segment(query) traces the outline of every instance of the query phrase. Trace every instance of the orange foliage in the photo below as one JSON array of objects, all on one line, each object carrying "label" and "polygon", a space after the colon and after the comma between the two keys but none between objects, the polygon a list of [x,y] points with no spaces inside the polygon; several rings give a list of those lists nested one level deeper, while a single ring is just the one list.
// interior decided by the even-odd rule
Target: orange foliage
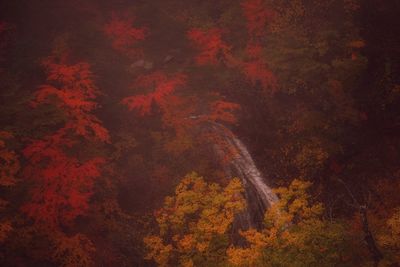
[{"label": "orange foliage", "polygon": [[113,48],[125,54],[130,57],[135,57],[141,54],[141,50],[136,47],[137,42],[145,39],[147,35],[147,30],[143,27],[137,27],[132,26],[135,18],[126,16],[120,17],[114,14],[113,13],[111,20],[104,26],[104,30],[107,36],[112,40],[112,44]]},{"label": "orange foliage", "polygon": [[195,46],[201,53],[195,58],[198,65],[204,65],[209,64],[216,65],[220,60],[219,56],[229,57],[230,47],[222,41],[221,30],[216,28],[212,28],[207,30],[203,30],[198,28],[195,28],[190,30],[187,34],[188,38],[192,41]]},{"label": "orange foliage", "polygon": [[95,266],[91,256],[96,250],[94,245],[91,240],[82,234],[77,234],[73,236],[69,237],[62,234],[58,234],[54,240],[54,251],[52,254],[52,259],[60,265],[58,266],[67,267],[86,267]]}]

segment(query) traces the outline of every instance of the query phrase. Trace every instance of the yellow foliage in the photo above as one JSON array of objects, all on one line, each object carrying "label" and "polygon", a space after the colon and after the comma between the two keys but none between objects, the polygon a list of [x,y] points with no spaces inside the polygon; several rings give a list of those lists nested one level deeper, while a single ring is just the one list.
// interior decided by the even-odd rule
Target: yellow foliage
[{"label": "yellow foliage", "polygon": [[92,259],[91,254],[96,250],[93,244],[84,234],[77,234],[71,237],[66,236],[62,233],[58,233],[54,240],[54,251],[52,256],[54,261],[60,265],[58,266],[69,267],[85,267],[94,266],[94,263]]},{"label": "yellow foliage", "polygon": [[148,250],[146,257],[148,259],[152,259],[161,266],[168,266],[172,260],[178,261],[181,266],[192,266],[196,265],[193,258],[196,255],[203,256],[210,253],[210,246],[225,234],[226,234],[232,223],[236,214],[245,208],[245,201],[242,195],[243,189],[239,179],[232,179],[228,185],[224,188],[217,184],[213,183],[209,184],[195,173],[191,173],[185,177],[175,189],[175,196],[166,197],[163,208],[156,212],[156,218],[160,231],[158,236],[147,236],[144,241]]},{"label": "yellow foliage", "polygon": [[190,251],[190,250],[194,248],[194,242],[195,244],[194,236],[191,234],[187,234],[189,235],[184,235],[180,240],[178,237],[177,242],[177,243],[179,251],[184,252]]},{"label": "yellow foliage", "polygon": [[378,236],[378,241],[379,245],[383,248],[388,255],[388,261],[392,260],[394,264],[394,262],[400,262],[400,208],[397,208],[393,214],[386,222],[386,227],[384,227],[384,231]]},{"label": "yellow foliage", "polygon": [[310,195],[307,194],[307,190],[312,184],[308,182],[299,180],[294,180],[288,188],[279,188],[275,190],[280,200],[268,210],[265,215],[265,227],[259,231],[252,229],[240,233],[246,240],[248,245],[245,248],[241,247],[230,247],[227,253],[232,264],[238,266],[333,266],[332,264],[341,262],[342,258],[342,252],[338,248],[344,248],[344,246],[340,246],[344,240],[344,226],[324,220],[322,216],[323,208],[320,203],[312,204]]},{"label": "yellow foliage", "polygon": [[318,140],[310,140],[310,141],[301,146],[297,154],[293,160],[293,162],[304,174],[307,169],[320,168],[325,163],[329,156],[329,153],[324,149],[324,145]]},{"label": "yellow foliage", "polygon": [[150,248],[145,258],[148,259],[152,259],[160,266],[168,266],[168,260],[169,260],[172,249],[172,245],[165,245],[163,244],[163,240],[158,236],[147,236],[144,238],[144,242],[147,247]]}]

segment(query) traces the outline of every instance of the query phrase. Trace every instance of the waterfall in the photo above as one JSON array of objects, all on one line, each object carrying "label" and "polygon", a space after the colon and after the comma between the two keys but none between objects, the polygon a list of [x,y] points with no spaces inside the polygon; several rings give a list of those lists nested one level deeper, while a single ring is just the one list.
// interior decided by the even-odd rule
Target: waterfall
[{"label": "waterfall", "polygon": [[[239,229],[258,228],[262,226],[265,210],[278,200],[277,196],[265,182],[263,176],[256,166],[254,161],[245,145],[227,128],[220,124],[214,123],[209,123],[208,132],[219,138],[221,138],[222,142],[215,142],[213,145],[214,150],[219,158],[226,161],[223,165],[227,176],[240,178],[244,186],[247,205],[246,211],[239,215],[233,227]],[[230,152],[234,151],[228,155],[226,155]]]}]

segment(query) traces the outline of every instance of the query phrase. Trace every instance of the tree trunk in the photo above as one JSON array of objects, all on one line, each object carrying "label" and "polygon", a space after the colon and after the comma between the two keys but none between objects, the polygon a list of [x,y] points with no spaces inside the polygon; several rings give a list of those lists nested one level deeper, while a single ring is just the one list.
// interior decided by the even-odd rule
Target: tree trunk
[{"label": "tree trunk", "polygon": [[377,246],[374,238],[369,228],[368,220],[367,215],[367,209],[365,205],[361,205],[359,210],[361,219],[362,226],[364,234],[364,241],[365,241],[374,261],[374,266],[378,266],[380,261],[383,257],[380,251]]}]

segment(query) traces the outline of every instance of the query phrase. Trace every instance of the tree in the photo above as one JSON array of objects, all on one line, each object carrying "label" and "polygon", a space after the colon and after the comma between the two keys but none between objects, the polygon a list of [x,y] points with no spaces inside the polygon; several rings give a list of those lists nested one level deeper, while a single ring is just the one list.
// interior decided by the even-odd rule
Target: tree
[{"label": "tree", "polygon": [[205,265],[209,266],[220,265],[225,259],[225,251],[228,245],[228,232],[233,222],[235,215],[244,209],[245,203],[242,195],[243,189],[238,179],[232,179],[226,187],[222,188],[217,184],[208,184],[194,172],[186,176],[175,189],[175,195],[165,199],[163,208],[156,212],[156,218],[159,228],[159,232],[155,235],[150,235],[145,237],[144,241],[148,249],[146,258],[154,260],[161,266],[166,266],[179,264],[183,266],[192,266]]},{"label": "tree", "polygon": [[[76,158],[70,151],[72,147],[79,144],[79,137],[92,141],[108,142],[109,138],[107,130],[101,124],[100,120],[90,113],[98,105],[93,101],[98,93],[92,79],[92,74],[87,63],[78,63],[74,65],[68,65],[63,62],[57,63],[55,58],[51,57],[44,61],[48,76],[47,80],[55,85],[48,84],[41,86],[35,96],[33,106],[45,103],[53,103],[66,114],[66,124],[54,133],[47,136],[40,140],[33,140],[23,151],[24,156],[29,160],[29,164],[24,171],[25,177],[32,179],[34,183],[31,193],[31,201],[23,207],[24,212],[37,222],[45,223],[52,227],[71,224],[77,216],[84,214],[88,208],[88,202],[91,195],[94,181],[101,174],[98,166],[105,162],[105,158],[97,157],[86,160]],[[61,61],[66,59],[61,57]]]},{"label": "tree", "polygon": [[383,249],[386,255],[383,261],[385,265],[394,264],[400,262],[400,257],[398,253],[400,250],[400,208],[396,208],[392,216],[387,219],[385,225],[382,226],[381,232],[378,236],[378,243]]},{"label": "tree", "polygon": [[195,58],[197,64],[200,65],[207,65],[205,64],[217,65],[221,59],[225,58],[230,57],[230,47],[224,43],[221,36],[222,32],[220,29],[216,28],[207,29],[207,30],[196,28],[192,28],[187,34],[189,39],[195,46],[200,53]]},{"label": "tree", "polygon": [[321,203],[312,203],[311,197],[306,191],[311,186],[310,182],[299,180],[293,180],[288,188],[281,187],[275,190],[280,200],[275,204],[266,212],[264,221],[265,227],[260,231],[253,229],[241,232],[241,234],[247,242],[247,247],[230,247],[227,252],[230,262],[235,265],[244,266],[331,266],[339,264],[346,265],[349,259],[349,252],[346,248],[347,237],[345,226],[339,222],[331,221],[323,218],[323,207]]},{"label": "tree", "polygon": [[114,49],[126,55],[131,58],[134,58],[142,54],[141,49],[137,47],[137,43],[144,40],[148,34],[146,27],[134,27],[133,25],[135,18],[127,15],[128,14],[118,16],[117,14],[113,13],[111,19],[104,27],[104,31],[107,36],[112,40],[112,45]]},{"label": "tree", "polygon": [[196,129],[206,122],[220,122],[232,124],[237,122],[234,113],[241,108],[238,104],[221,100],[219,95],[215,95],[206,101],[201,101],[197,96],[187,96],[182,94],[183,88],[187,83],[188,76],[180,73],[167,75],[166,73],[158,71],[150,74],[138,77],[134,83],[134,87],[147,91],[147,94],[140,94],[123,98],[122,103],[126,105],[129,110],[138,110],[140,116],[150,115],[153,104],[158,106],[161,112],[162,122],[165,129],[174,129],[174,135],[165,145],[166,149],[176,155],[181,154],[194,146],[195,139],[199,139],[203,142],[207,137],[199,135]]},{"label": "tree", "polygon": [[250,82],[254,85],[260,84],[267,94],[274,93],[277,85],[277,78],[269,68],[267,63],[262,54],[263,49],[261,44],[265,34],[265,29],[268,22],[274,17],[274,13],[271,9],[267,8],[262,0],[247,0],[242,2],[242,7],[246,20],[249,38],[245,52],[247,55],[247,59],[243,59],[239,56],[233,54],[230,47],[222,40],[222,30],[216,27],[208,29],[193,28],[189,30],[187,35],[189,39],[200,53],[195,58],[197,65],[216,65],[223,62],[227,67],[239,69]]}]

